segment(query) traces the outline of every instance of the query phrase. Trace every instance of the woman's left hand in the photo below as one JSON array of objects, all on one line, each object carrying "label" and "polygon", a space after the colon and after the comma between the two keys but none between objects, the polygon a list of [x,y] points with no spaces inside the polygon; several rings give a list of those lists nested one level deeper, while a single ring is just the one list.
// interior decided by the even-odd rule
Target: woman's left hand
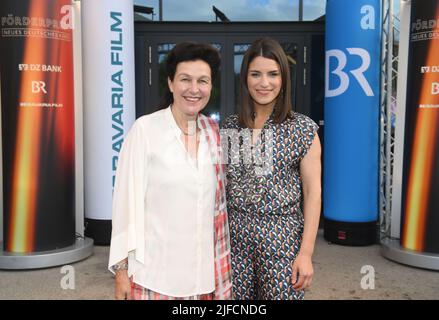
[{"label": "woman's left hand", "polygon": [[310,286],[312,281],[313,275],[313,269],[311,256],[305,255],[299,253],[293,263],[292,268],[292,278],[293,288],[296,290],[301,290],[306,288]]}]

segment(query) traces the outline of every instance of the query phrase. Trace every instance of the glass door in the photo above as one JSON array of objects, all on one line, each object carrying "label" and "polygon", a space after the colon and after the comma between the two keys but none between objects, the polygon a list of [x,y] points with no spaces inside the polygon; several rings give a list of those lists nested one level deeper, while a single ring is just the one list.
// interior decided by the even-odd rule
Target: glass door
[{"label": "glass door", "polygon": [[[221,67],[218,75],[214,82],[210,101],[203,113],[219,122],[225,119],[228,115],[236,113],[240,102],[239,97],[239,77],[242,60],[245,53],[253,41],[261,37],[260,33],[251,33],[247,34],[223,33],[217,33],[202,35],[185,33],[180,36],[167,33],[149,35],[146,33],[141,36],[136,37],[136,93],[137,117],[156,111],[167,83],[165,72],[165,60],[168,53],[180,41],[192,41],[210,43],[219,50],[221,57]],[[306,78],[307,74],[306,49],[303,36],[297,34],[279,35],[267,33],[263,36],[269,36],[279,41],[286,53],[289,62],[292,87],[292,93],[293,110],[303,113],[308,114],[306,97],[308,91]]]},{"label": "glass door", "polygon": [[[139,97],[143,104],[137,103],[137,116],[148,114],[158,110],[158,105],[167,85],[166,68],[165,64],[167,55],[177,43],[184,41],[192,41],[205,43],[209,43],[219,51],[221,56],[224,56],[224,40],[220,38],[214,39],[210,39],[199,37],[162,37],[151,37],[145,40],[146,53],[145,62],[145,71],[146,81],[143,93],[144,98]],[[222,65],[217,76],[214,80],[210,99],[208,104],[202,113],[210,117],[219,122],[224,114],[224,111],[222,107],[225,93],[224,86],[225,79],[222,72],[224,60],[222,60]]]}]

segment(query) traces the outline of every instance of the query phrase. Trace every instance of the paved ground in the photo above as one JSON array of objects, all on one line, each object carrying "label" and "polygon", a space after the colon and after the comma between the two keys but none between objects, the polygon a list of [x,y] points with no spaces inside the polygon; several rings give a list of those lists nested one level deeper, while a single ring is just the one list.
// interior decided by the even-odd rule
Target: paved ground
[{"label": "paved ground", "polygon": [[[306,299],[310,300],[323,299],[376,299],[380,300],[391,299],[439,299],[439,272],[420,269],[399,264],[388,260],[381,255],[379,245],[364,247],[347,247],[327,243],[323,238],[322,232],[319,231],[314,257],[314,263],[315,275],[313,284],[306,294]],[[74,284],[74,289],[62,289],[61,284],[66,284],[63,278],[66,274],[61,273],[61,267],[29,271],[10,271],[0,270],[0,299],[113,299],[113,279],[111,273],[106,271],[109,247],[95,246],[93,255],[85,260],[72,264],[75,277],[74,281],[70,285]],[[367,286],[375,288],[362,289],[362,284]]]}]

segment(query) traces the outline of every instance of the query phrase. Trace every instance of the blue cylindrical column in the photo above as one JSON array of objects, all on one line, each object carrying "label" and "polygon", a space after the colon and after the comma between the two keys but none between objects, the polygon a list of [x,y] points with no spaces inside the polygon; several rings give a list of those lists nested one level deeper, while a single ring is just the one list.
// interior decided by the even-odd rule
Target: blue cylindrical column
[{"label": "blue cylindrical column", "polygon": [[376,236],[378,209],[379,146],[380,66],[380,0],[328,0],[326,10],[326,58],[325,103],[324,118],[325,122],[324,187],[324,236],[328,241],[349,245],[367,245],[375,242]]}]

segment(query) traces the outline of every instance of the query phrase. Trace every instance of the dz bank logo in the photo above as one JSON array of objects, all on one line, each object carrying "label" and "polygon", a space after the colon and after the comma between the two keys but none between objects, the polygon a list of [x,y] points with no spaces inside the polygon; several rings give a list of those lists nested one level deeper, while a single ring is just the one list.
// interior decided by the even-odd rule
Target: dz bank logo
[{"label": "dz bank logo", "polygon": [[[349,87],[350,79],[349,75],[345,69],[347,62],[347,55],[341,50],[334,49],[326,51],[326,66],[325,93],[325,97],[334,97],[343,94]],[[371,60],[368,51],[362,48],[345,48],[350,56],[359,56],[361,59],[361,65],[357,69],[349,70],[349,72],[359,84],[366,96],[375,96],[364,74],[369,68]],[[330,73],[339,78],[339,87],[332,89],[329,88],[329,81]],[[329,71],[331,58],[335,58],[337,62],[335,70]]]},{"label": "dz bank logo", "polygon": [[432,95],[436,95],[439,94],[439,82],[433,82],[432,84],[431,93]]}]

